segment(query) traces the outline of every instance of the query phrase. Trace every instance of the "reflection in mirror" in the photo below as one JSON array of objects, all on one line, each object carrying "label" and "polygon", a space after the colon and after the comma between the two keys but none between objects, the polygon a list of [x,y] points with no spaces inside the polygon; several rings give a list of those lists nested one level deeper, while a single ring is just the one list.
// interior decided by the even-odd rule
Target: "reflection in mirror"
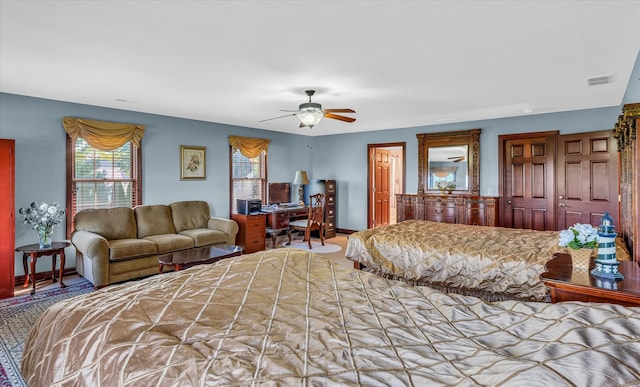
[{"label": "reflection in mirror", "polygon": [[430,147],[428,155],[428,183],[427,181],[428,190],[437,190],[439,189],[448,191],[453,190],[468,190],[468,145],[453,146]]}]

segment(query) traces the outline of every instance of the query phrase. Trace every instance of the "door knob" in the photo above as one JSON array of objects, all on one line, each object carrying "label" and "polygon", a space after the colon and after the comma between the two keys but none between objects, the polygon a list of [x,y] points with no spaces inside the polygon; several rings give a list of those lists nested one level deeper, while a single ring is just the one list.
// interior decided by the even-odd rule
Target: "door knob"
[{"label": "door knob", "polygon": [[560,207],[569,207],[564,203],[560,203],[559,206]]},{"label": "door knob", "polygon": [[506,204],[510,204],[513,202],[511,200],[507,200],[506,203]]}]

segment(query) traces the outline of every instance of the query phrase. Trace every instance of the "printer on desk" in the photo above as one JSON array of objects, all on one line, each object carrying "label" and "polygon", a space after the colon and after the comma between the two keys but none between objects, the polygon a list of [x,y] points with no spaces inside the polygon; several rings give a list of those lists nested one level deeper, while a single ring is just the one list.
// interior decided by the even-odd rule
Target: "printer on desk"
[{"label": "printer on desk", "polygon": [[261,212],[262,205],[262,201],[259,199],[237,199],[237,210],[238,214],[248,215],[252,215],[257,214]]}]

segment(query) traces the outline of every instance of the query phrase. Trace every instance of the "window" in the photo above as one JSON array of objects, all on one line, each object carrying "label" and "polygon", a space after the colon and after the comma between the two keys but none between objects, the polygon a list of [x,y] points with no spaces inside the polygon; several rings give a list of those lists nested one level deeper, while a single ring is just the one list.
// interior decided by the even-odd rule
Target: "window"
[{"label": "window", "polygon": [[231,198],[232,202],[231,205],[232,213],[237,213],[237,199],[261,199],[263,203],[266,203],[265,198],[267,176],[266,169],[266,154],[263,150],[258,156],[251,158],[246,157],[239,151],[232,151],[232,162],[231,183],[232,191]]},{"label": "window", "polygon": [[141,183],[142,179],[141,158],[141,140],[144,129],[143,125],[123,124],[78,119],[65,117],[62,124],[67,132],[67,238],[73,229],[72,221],[78,211],[89,209],[123,207],[132,207],[142,204]]},{"label": "window", "polygon": [[230,197],[231,201],[230,205],[231,213],[237,213],[237,199],[260,199],[264,204],[266,197],[267,167],[267,156],[270,140],[235,136],[229,136],[230,152],[230,182],[231,192]]}]

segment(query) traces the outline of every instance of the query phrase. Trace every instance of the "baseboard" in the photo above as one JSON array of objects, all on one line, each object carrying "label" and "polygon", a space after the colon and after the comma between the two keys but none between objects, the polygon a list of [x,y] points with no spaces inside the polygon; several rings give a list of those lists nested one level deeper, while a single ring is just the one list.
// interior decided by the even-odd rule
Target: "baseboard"
[{"label": "baseboard", "polygon": [[[46,272],[42,272],[36,273],[35,278],[36,276],[36,282],[44,280],[51,279],[51,270]],[[16,287],[22,286],[24,283],[27,275],[22,275],[20,276],[16,276],[14,280],[15,286]],[[65,268],[63,271],[63,276],[78,275],[74,267],[70,268]],[[59,270],[56,270],[56,279],[59,272]]]},{"label": "baseboard", "polygon": [[357,232],[357,230],[342,229],[338,228],[335,230],[339,233],[344,234],[351,234]]}]

